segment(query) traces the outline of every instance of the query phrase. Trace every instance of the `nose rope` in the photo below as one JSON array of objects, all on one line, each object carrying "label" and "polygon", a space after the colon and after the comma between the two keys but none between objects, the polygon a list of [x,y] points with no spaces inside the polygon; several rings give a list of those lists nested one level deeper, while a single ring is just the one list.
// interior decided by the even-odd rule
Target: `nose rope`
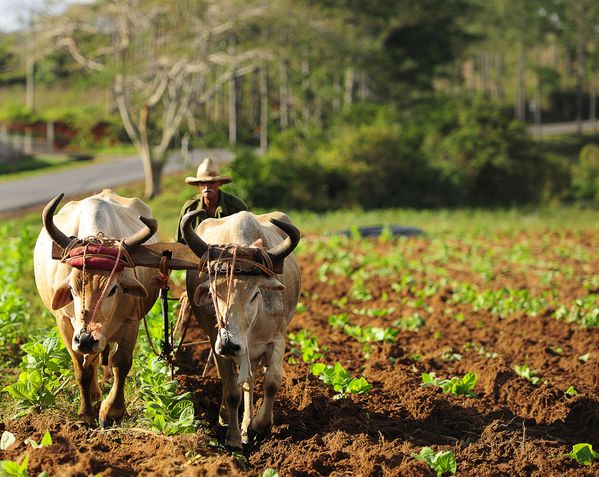
[{"label": "nose rope", "polygon": [[[267,251],[261,247],[257,247],[261,254],[264,264],[257,262],[258,261],[236,256],[240,247],[238,244],[230,244],[226,245],[208,245],[208,249],[201,258],[198,267],[199,274],[208,273],[209,288],[217,322],[215,326],[219,329],[226,327],[228,323],[231,296],[233,287],[233,281],[236,270],[235,268],[237,263],[248,264],[258,269],[267,276],[273,277],[277,274],[273,271],[273,262]],[[226,312],[224,316],[220,311],[218,306],[216,294],[216,282],[222,269],[213,265],[218,265],[219,263],[226,264],[224,277],[227,283],[226,306]],[[211,260],[211,250],[219,249],[219,256]],[[223,257],[223,255],[228,252],[231,256]]]},{"label": "nose rope", "polygon": [[[71,241],[63,251],[61,259],[62,262],[70,265],[73,258],[70,255],[71,251],[77,247],[83,246],[83,252],[81,268],[82,270],[82,310],[81,314],[85,327],[91,330],[92,336],[97,339],[96,334],[99,329],[99,325],[94,323],[95,316],[101,304],[105,298],[109,286],[121,262],[121,257],[128,265],[133,266],[133,262],[129,253],[123,245],[124,239],[119,240],[110,238],[100,231],[96,235],[89,236],[83,239],[75,238]],[[103,288],[99,298],[90,317],[86,302],[86,295],[85,291],[87,264],[89,257],[104,257],[114,261],[110,274]],[[89,245],[100,245],[118,249],[116,257],[95,252],[91,254],[88,250]],[[137,276],[135,268],[133,268],[135,276]]]},{"label": "nose rope", "polygon": [[[91,332],[94,339],[99,339],[96,337],[99,329],[99,324],[95,323],[94,321],[96,313],[100,305],[104,299],[106,295],[107,290],[114,276],[119,263],[120,258],[124,249],[123,246],[123,240],[117,242],[117,255],[115,260],[114,265],[109,276],[97,301],[92,314],[88,327],[93,328]],[[85,264],[85,258],[84,261]]]},{"label": "nose rope", "polygon": [[[226,312],[224,316],[221,313],[218,304],[216,294],[216,283],[219,273],[218,267],[214,272],[214,276],[213,278],[209,251],[210,247],[205,256],[206,267],[208,271],[209,287],[210,292],[217,320],[217,328],[221,329],[226,327],[228,323],[230,304],[231,291],[233,286],[234,269],[238,247],[235,245],[233,248],[233,254],[231,262],[227,268],[225,278],[227,282],[227,295],[225,304],[226,308]],[[224,252],[223,248],[219,257],[211,262],[216,263],[223,261],[221,257]]]},{"label": "nose rope", "polygon": [[82,318],[85,326],[86,324],[88,311],[86,307],[86,303],[85,296],[86,298],[85,288],[85,284],[86,270],[85,270],[87,250],[90,243],[86,243],[84,246],[83,256],[82,275]]}]

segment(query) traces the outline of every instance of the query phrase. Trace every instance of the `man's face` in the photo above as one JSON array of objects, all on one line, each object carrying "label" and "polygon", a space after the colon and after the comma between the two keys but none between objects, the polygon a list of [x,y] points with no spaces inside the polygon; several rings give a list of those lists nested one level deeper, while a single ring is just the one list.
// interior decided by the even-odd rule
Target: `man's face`
[{"label": "man's face", "polygon": [[218,193],[219,187],[223,184],[222,181],[203,181],[198,183],[197,183],[199,191],[200,191],[204,199],[205,199],[209,202],[216,201],[218,197]]}]

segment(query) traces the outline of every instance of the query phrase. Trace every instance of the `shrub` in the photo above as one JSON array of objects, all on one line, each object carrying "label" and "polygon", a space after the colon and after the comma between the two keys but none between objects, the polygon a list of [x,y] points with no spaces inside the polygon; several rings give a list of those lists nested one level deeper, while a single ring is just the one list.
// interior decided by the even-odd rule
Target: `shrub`
[{"label": "shrub", "polygon": [[580,200],[591,201],[595,201],[599,200],[599,145],[595,144],[588,144],[581,149],[578,164],[573,168],[572,175],[572,186],[575,198]]},{"label": "shrub", "polygon": [[452,194],[445,199],[453,199],[453,203],[457,205],[469,204],[486,205],[511,204],[538,200],[543,190],[545,181],[544,162],[532,140],[527,136],[524,124],[510,119],[503,115],[499,107],[486,98],[477,97],[470,99],[461,99],[449,103],[451,113],[441,116],[436,128],[430,128],[423,145],[423,150],[427,155],[432,165],[439,171],[442,185]]}]

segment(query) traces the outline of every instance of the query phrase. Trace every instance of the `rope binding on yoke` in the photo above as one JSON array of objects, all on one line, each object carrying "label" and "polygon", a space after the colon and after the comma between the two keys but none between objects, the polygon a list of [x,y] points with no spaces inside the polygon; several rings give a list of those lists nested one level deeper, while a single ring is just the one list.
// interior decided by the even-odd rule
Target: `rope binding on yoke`
[{"label": "rope binding on yoke", "polygon": [[211,292],[212,301],[216,317],[216,325],[218,329],[225,328],[228,322],[228,316],[231,294],[233,287],[233,279],[235,275],[265,275],[271,277],[275,276],[272,261],[265,249],[255,246],[241,246],[237,244],[227,244],[225,245],[209,245],[207,250],[201,258],[198,269],[201,282],[207,274],[209,283],[211,289],[218,278],[224,277],[227,284],[226,308],[227,312],[224,316],[220,312],[215,293]]},{"label": "rope binding on yoke", "polygon": [[81,239],[77,238],[73,238],[66,248],[62,251],[61,262],[78,269],[103,270],[110,271],[114,269],[117,271],[122,271],[126,267],[134,268],[135,266],[129,253],[123,245],[123,241],[107,237],[103,232],[98,232],[98,234]]}]

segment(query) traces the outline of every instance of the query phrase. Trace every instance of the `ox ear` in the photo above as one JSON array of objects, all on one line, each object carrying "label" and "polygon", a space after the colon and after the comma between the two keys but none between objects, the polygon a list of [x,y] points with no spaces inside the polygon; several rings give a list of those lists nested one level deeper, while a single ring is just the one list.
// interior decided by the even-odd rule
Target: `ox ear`
[{"label": "ox ear", "polygon": [[273,277],[264,278],[260,283],[258,287],[262,290],[275,291],[283,291],[286,287],[280,281]]},{"label": "ox ear", "polygon": [[142,298],[147,298],[148,294],[145,288],[138,280],[133,277],[123,274],[120,279],[119,282],[123,290],[124,294]]},{"label": "ox ear", "polygon": [[198,306],[204,306],[212,302],[209,293],[209,280],[205,280],[199,284],[194,293],[193,302]]},{"label": "ox ear", "polygon": [[53,310],[57,310],[62,308],[68,305],[73,301],[73,297],[69,286],[70,280],[68,276],[64,281],[59,284],[54,293],[51,306]]}]

